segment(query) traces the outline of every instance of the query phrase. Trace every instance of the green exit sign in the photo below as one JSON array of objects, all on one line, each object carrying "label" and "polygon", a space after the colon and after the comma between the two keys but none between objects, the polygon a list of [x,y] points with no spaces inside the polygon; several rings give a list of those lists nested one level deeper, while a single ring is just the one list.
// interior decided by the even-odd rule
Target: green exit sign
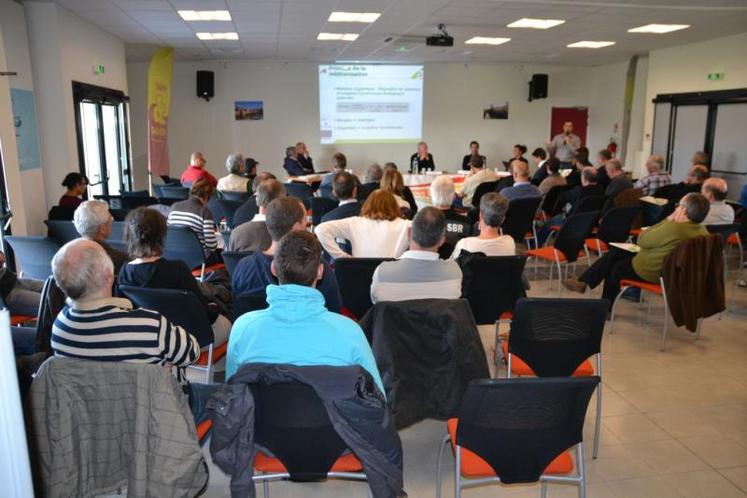
[{"label": "green exit sign", "polygon": [[711,81],[719,81],[724,79],[724,73],[722,72],[714,72],[708,74],[707,79]]},{"label": "green exit sign", "polygon": [[93,66],[93,70],[94,74],[99,75],[103,74],[105,73],[105,69],[104,65],[100,64],[97,64]]}]

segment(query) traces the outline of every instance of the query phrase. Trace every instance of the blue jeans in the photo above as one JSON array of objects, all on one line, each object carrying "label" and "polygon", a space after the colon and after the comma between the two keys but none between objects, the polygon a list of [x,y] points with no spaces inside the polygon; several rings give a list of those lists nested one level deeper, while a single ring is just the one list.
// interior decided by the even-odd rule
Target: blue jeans
[{"label": "blue jeans", "polygon": [[29,327],[11,327],[11,337],[15,356],[26,355],[31,355],[36,353],[36,329]]},{"label": "blue jeans", "polygon": [[190,409],[191,409],[196,425],[202,422],[207,418],[206,407],[207,402],[213,392],[220,388],[222,384],[203,384],[189,383],[189,393],[188,391]]},{"label": "blue jeans", "polygon": [[543,247],[552,232],[550,228],[552,226],[562,226],[565,220],[565,217],[562,213],[551,218],[543,225],[537,233],[537,247]]},{"label": "blue jeans", "polygon": [[7,307],[13,315],[24,315],[37,316],[41,298],[41,293],[44,283],[43,281],[30,279],[24,279],[22,278],[17,280],[15,284],[4,300]]}]

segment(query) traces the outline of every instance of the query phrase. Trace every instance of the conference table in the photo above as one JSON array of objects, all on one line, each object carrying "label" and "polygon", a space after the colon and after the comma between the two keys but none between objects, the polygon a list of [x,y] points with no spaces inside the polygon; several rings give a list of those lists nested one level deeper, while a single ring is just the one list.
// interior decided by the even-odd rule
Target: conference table
[{"label": "conference table", "polygon": [[[405,186],[409,187],[412,192],[418,207],[421,208],[432,204],[430,196],[430,186],[437,177],[442,175],[450,177],[454,183],[456,193],[460,194],[464,183],[470,172],[464,171],[460,171],[457,173],[430,172],[425,174],[407,174],[403,175],[403,179]],[[501,171],[496,171],[497,177],[502,178],[512,175],[509,172]]]}]

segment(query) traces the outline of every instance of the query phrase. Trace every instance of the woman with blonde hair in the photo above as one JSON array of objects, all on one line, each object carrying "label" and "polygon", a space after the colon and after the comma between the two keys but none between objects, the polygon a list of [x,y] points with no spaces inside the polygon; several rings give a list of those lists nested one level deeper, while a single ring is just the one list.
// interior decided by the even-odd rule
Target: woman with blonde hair
[{"label": "woman with blonde hair", "polygon": [[398,205],[402,209],[410,209],[410,204],[403,198],[404,188],[404,183],[402,175],[396,169],[385,169],[380,186],[381,190],[389,192],[393,194]]},{"label": "woman with blonde hair", "polygon": [[395,197],[391,192],[381,189],[375,191],[368,197],[361,210],[361,215],[353,217],[325,222],[316,227],[316,234],[325,250],[334,258],[349,257],[338,245],[337,240],[349,240],[352,246],[352,257],[359,257],[395,258],[401,256],[408,247],[408,230],[411,222],[401,218],[399,206]]}]

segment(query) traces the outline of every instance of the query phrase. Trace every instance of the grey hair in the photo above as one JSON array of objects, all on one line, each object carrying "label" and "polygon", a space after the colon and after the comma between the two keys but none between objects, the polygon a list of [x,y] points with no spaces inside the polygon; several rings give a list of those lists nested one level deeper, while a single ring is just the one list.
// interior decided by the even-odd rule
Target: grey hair
[{"label": "grey hair", "polygon": [[647,162],[656,165],[658,170],[662,170],[664,167],[664,160],[663,156],[656,154],[654,154],[649,157]]},{"label": "grey hair", "polygon": [[687,217],[690,221],[697,224],[704,221],[710,209],[710,204],[706,197],[699,193],[692,192],[685,195],[679,202],[679,204],[685,207]]},{"label": "grey hair", "polygon": [[428,206],[418,211],[412,222],[411,234],[412,240],[422,248],[430,248],[440,246],[441,238],[445,236],[446,222],[445,216],[440,209],[432,206]]},{"label": "grey hair", "polygon": [[380,182],[383,175],[383,171],[380,165],[375,163],[370,165],[366,170],[364,179],[366,183],[376,183]]},{"label": "grey hair", "polygon": [[73,222],[77,231],[81,236],[89,239],[93,239],[101,226],[109,222],[112,218],[110,213],[108,204],[106,202],[97,200],[89,200],[80,204],[75,210]]},{"label": "grey hair", "polygon": [[509,201],[503,196],[495,192],[484,194],[480,201],[480,214],[482,215],[484,223],[489,226],[495,228],[500,227],[504,220],[509,206]]},{"label": "grey hair", "polygon": [[241,169],[244,164],[244,159],[242,154],[232,154],[227,157],[226,162],[226,168],[230,174],[240,174]]},{"label": "grey hair", "polygon": [[291,157],[294,152],[295,152],[296,148],[295,146],[290,146],[286,147],[286,157]]},{"label": "grey hair", "polygon": [[622,171],[623,167],[621,162],[619,159],[613,158],[612,157],[606,164],[611,170],[616,171]]},{"label": "grey hair", "polygon": [[454,183],[450,177],[445,175],[439,175],[432,183],[430,187],[430,194],[433,205],[439,207],[445,206],[450,207],[454,201],[455,189]]},{"label": "grey hair", "polygon": [[98,293],[109,285],[107,279],[101,276],[113,275],[114,269],[112,260],[98,243],[82,239],[75,239],[62,247],[55,255],[52,260],[52,271],[57,284],[63,291],[68,298],[75,301]]}]

